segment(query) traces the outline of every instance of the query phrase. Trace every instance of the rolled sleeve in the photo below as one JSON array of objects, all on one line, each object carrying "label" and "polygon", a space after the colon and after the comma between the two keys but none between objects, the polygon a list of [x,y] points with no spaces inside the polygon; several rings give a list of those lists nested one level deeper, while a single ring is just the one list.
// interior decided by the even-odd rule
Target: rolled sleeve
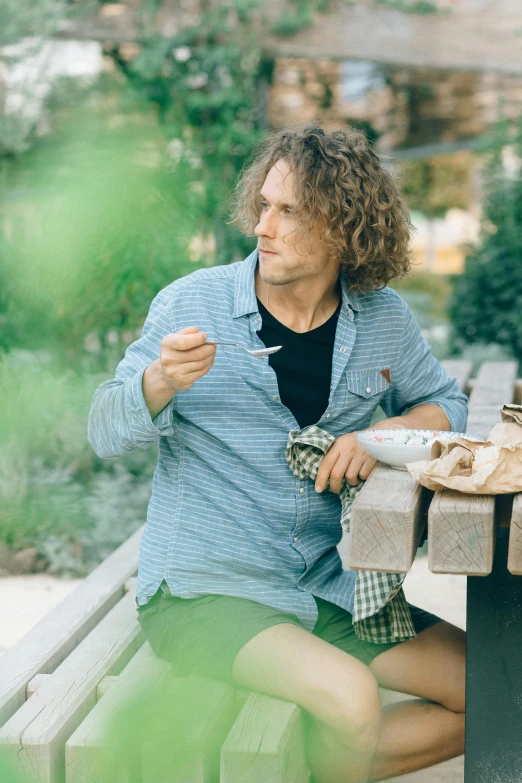
[{"label": "rolled sleeve", "polygon": [[390,388],[381,404],[387,416],[403,415],[413,408],[423,404],[436,404],[445,412],[453,431],[465,431],[467,418],[467,398],[459,389],[456,379],[449,376],[440,363],[433,355],[430,348],[410,310],[405,303],[405,327],[398,362],[392,373]]},{"label": "rolled sleeve", "polygon": [[99,457],[110,457],[121,456],[139,448],[146,449],[161,436],[169,436],[175,432],[175,398],[152,420],[143,395],[142,382],[145,369],[159,357],[161,338],[172,331],[168,307],[160,293],[152,303],[140,339],[129,346],[122,361],[118,365],[114,379],[101,384],[95,392],[89,417],[88,434],[89,441]]},{"label": "rolled sleeve", "polygon": [[154,438],[157,436],[165,436],[172,435],[174,431],[173,419],[175,411],[175,399],[173,398],[161,412],[153,419],[152,419],[144,398],[142,385],[143,377],[146,368],[142,368],[130,381],[124,382],[124,403],[132,418],[136,428],[135,432],[138,436],[140,429],[145,437],[151,434]]}]

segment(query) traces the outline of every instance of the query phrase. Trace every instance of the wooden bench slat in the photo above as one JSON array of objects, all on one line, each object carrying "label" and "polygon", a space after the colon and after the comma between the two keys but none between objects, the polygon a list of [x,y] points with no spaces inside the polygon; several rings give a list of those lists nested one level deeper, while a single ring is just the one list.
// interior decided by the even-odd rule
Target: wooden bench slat
[{"label": "wooden bench slat", "polygon": [[[144,695],[161,689],[176,673],[171,665],[154,654],[148,642],[145,642],[74,732],[67,741],[65,746],[66,768],[66,783],[91,783],[104,780],[108,777],[116,783],[125,778],[127,770],[123,769],[124,761],[116,755],[105,752],[106,738],[132,698],[138,699]],[[135,758],[128,758],[129,765],[139,763]]]},{"label": "wooden bench slat", "polygon": [[374,570],[398,573],[406,573],[410,568],[416,553],[425,524],[425,516],[423,506],[423,489],[406,471],[402,471],[378,464],[353,504],[348,560],[350,568],[358,570]]},{"label": "wooden bench slat", "polygon": [[35,675],[41,673],[51,673],[117,603],[124,593],[124,583],[136,572],[139,544],[142,533],[141,528],[126,541],[101,564],[64,600],[0,657],[0,726],[8,720],[25,701],[26,686]]},{"label": "wooden bench slat", "polygon": [[142,639],[142,633],[138,623],[133,593],[128,593],[99,623],[91,632],[6,723],[0,730],[0,751],[11,763],[21,779],[33,783],[53,783],[64,778],[64,741],[78,726],[95,704],[97,686],[104,675],[118,673],[134,654]]},{"label": "wooden bench slat", "polygon": [[510,529],[510,537],[508,553],[508,569],[512,575],[522,575],[522,493],[518,493],[514,495],[511,520]]},{"label": "wooden bench slat", "polygon": [[450,489],[434,494],[428,514],[428,554],[429,568],[433,573],[480,575],[488,575],[492,571],[495,540],[495,502],[493,496],[475,495],[466,495]]},{"label": "wooden bench slat", "polygon": [[289,702],[255,693],[251,693],[247,700],[222,747],[220,783],[308,783],[310,777],[304,749],[303,732],[299,707]]},{"label": "wooden bench slat", "polygon": [[481,365],[469,397],[469,411],[467,427],[467,431],[471,434],[487,437],[495,424],[501,421],[500,410],[503,404],[513,402],[515,395],[515,386],[517,379],[518,361],[506,361],[504,362],[485,362]]}]

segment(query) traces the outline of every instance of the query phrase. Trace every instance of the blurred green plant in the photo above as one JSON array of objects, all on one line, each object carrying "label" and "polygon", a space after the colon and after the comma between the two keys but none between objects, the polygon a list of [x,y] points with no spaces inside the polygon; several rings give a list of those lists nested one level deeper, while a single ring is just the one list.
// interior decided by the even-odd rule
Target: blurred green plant
[{"label": "blurred green plant", "polygon": [[57,24],[67,10],[68,0],[0,0],[0,18],[2,22],[0,29],[0,47],[19,42],[23,38],[32,36],[43,37],[51,35],[56,29]]},{"label": "blurred green plant", "polygon": [[202,233],[214,235],[216,243],[216,263],[226,263],[244,257],[251,250],[251,243],[240,232],[226,224],[228,195],[254,143],[258,141],[266,125],[266,92],[272,76],[273,60],[263,53],[264,28],[257,0],[231,0],[202,11],[197,25],[180,30],[176,35],[168,39],[152,36],[142,41],[137,56],[128,59],[123,48],[116,45],[108,52],[127,79],[129,87],[155,105],[166,136],[172,140],[172,153],[191,166],[204,194],[204,208],[202,214]]},{"label": "blurred green plant", "polygon": [[471,176],[475,158],[471,152],[460,152],[450,155],[439,155],[424,159],[406,160],[400,164],[403,194],[410,209],[421,212],[428,220],[428,240],[426,248],[426,265],[428,272],[433,269],[436,253],[435,228],[435,218],[444,216],[450,209],[467,209],[471,200]]},{"label": "blurred green plant", "polygon": [[194,186],[190,163],[174,160],[153,116],[142,111],[107,111],[102,104],[109,97],[93,93],[84,108],[77,108],[74,119],[66,119],[58,134],[24,157],[24,165],[4,163],[4,184],[24,196],[5,202],[0,230],[0,347],[54,348],[76,364],[85,348],[92,363],[123,342],[127,344],[136,339],[149,306],[159,289],[201,265],[214,263],[213,251],[199,252],[193,241],[201,236],[201,217],[204,210],[204,194]]},{"label": "blurred green plant", "polygon": [[438,3],[431,0],[374,0],[375,4],[386,6],[402,12],[416,14],[436,14],[446,12],[450,9],[443,9]]},{"label": "blurred green plant", "polygon": [[499,123],[489,142],[483,184],[484,194],[480,244],[467,256],[463,274],[456,279],[449,310],[454,332],[453,346],[456,353],[467,343],[498,344],[508,350],[516,358],[522,361],[522,117],[517,122],[503,121]]},{"label": "blurred green plant", "polygon": [[[7,111],[7,95],[3,93],[7,88],[7,82],[2,71],[11,67],[38,54],[49,38],[55,33],[60,21],[64,18],[68,7],[67,0],[0,0],[0,158],[7,155],[17,155],[25,151],[30,147],[37,120],[27,108],[28,101],[23,101],[18,111]],[[18,90],[24,90],[30,99],[30,86],[20,84]]]},{"label": "blurred green plant", "polygon": [[104,377],[70,370],[64,373],[62,368],[51,361],[49,355],[16,350],[0,356],[0,541],[15,551],[32,546],[46,559],[52,571],[71,576],[85,575],[144,522],[156,454],[154,450],[131,455],[115,463],[97,460],[86,439],[87,418],[93,391]]},{"label": "blurred green plant", "polygon": [[[428,303],[427,314],[434,320],[443,321],[447,321],[447,309],[448,301],[452,291],[449,279],[445,276],[441,275],[422,269],[414,269],[408,276],[391,282],[390,286],[399,293],[406,296],[411,293],[420,295],[425,297],[425,303]],[[422,306],[426,313],[425,304]]]}]

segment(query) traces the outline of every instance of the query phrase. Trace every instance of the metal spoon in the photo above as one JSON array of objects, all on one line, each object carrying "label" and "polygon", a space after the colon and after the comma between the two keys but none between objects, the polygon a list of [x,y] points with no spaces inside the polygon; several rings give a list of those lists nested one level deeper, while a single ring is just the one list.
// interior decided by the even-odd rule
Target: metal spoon
[{"label": "metal spoon", "polygon": [[239,344],[231,342],[227,342],[219,341],[212,339],[207,339],[206,343],[208,344],[223,345],[232,346],[240,348],[250,355],[256,358],[263,358],[275,353],[280,350],[283,346],[277,346],[261,349],[248,349]]}]

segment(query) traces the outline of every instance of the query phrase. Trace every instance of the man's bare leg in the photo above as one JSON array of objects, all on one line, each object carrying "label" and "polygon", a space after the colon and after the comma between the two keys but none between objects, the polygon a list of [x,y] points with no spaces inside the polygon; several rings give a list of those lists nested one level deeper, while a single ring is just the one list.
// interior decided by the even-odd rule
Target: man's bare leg
[{"label": "man's bare leg", "polygon": [[233,667],[233,679],[242,686],[294,702],[303,707],[312,718],[308,725],[307,753],[316,783],[367,783],[380,731],[381,707],[376,678],[363,663],[296,625],[280,624],[264,630],[248,642],[237,655]]},{"label": "man's bare leg", "polygon": [[427,701],[402,702],[385,708],[379,741],[372,766],[370,779],[376,781],[426,767],[464,753],[465,665],[465,632],[445,622],[441,622],[422,632],[416,638],[391,649],[376,657],[370,667],[380,686],[422,698]]},{"label": "man's bare leg", "polygon": [[[309,761],[317,783],[361,783],[393,776],[434,764],[461,753],[463,748],[464,633],[445,623],[439,623],[417,637],[378,656],[369,668],[356,659],[294,625],[284,624],[268,628],[249,641],[236,657],[233,672],[234,680],[243,686],[298,703],[309,713]],[[381,716],[377,685],[424,698],[436,703],[408,702],[387,708]]]}]

